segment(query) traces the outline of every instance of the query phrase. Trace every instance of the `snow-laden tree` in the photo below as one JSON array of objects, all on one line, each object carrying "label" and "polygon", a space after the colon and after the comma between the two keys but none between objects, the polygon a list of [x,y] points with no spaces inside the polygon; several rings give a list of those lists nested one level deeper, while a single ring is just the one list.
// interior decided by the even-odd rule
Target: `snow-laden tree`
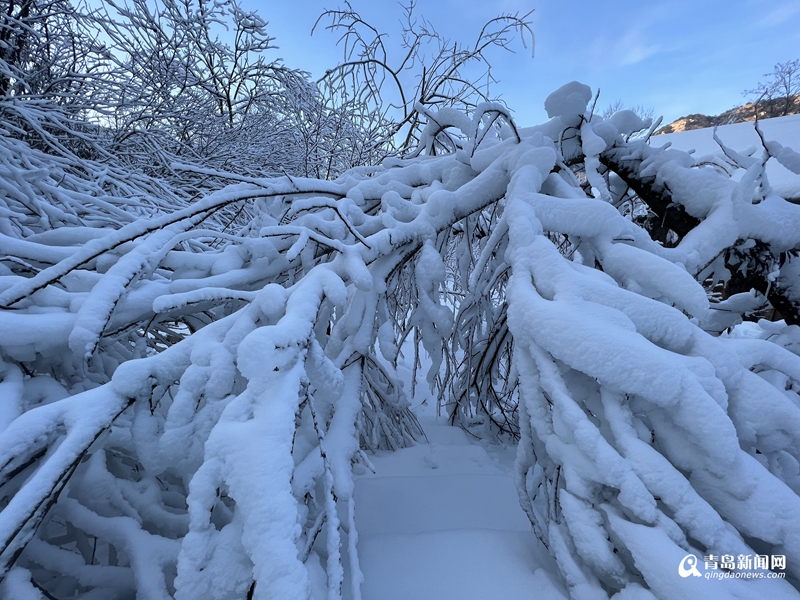
[{"label": "snow-laden tree", "polygon": [[476,102],[489,99],[489,83],[493,81],[487,54],[494,48],[508,49],[518,34],[525,45],[530,28],[525,16],[503,15],[486,23],[471,48],[443,39],[428,22],[413,15],[413,3],[406,8],[402,58],[393,64],[382,37],[351,9],[326,12],[333,19],[329,28],[342,35],[345,58],[316,83],[303,71],[289,67],[273,55],[276,40],[268,32],[268,23],[256,13],[245,10],[237,0],[133,0],[129,2],[71,3],[67,0],[9,0],[0,13],[0,121],[11,127],[9,135],[30,135],[32,147],[123,164],[166,180],[177,188],[205,187],[207,175],[196,177],[196,169],[175,172],[172,163],[203,163],[204,167],[237,174],[262,177],[286,174],[331,180],[351,167],[376,164],[415,145],[427,106],[474,107]]},{"label": "snow-laden tree", "polygon": [[[244,10],[237,1],[209,2],[193,0],[134,0],[128,3],[108,2],[80,16],[79,22],[104,42],[105,55],[111,66],[107,79],[108,90],[93,109],[96,118],[110,133],[115,154],[142,155],[141,163],[147,165],[155,138],[161,154],[166,150],[185,161],[202,161],[205,165],[232,172],[261,175],[286,173],[330,179],[352,166],[376,162],[385,156],[390,140],[379,124],[370,130],[356,123],[352,104],[332,106],[304,71],[290,68],[269,53],[277,48],[267,30],[267,23],[256,13]],[[164,170],[163,160],[155,163]]]},{"label": "snow-laden tree", "polygon": [[288,67],[271,55],[275,41],[267,32],[267,23],[254,13],[246,11],[235,1],[167,0],[73,4],[66,0],[28,0],[4,3],[0,15],[0,121],[11,136],[29,135],[30,145],[60,154],[125,164],[133,170],[154,174],[179,188],[203,187],[208,175],[198,177],[172,169],[172,162],[197,163],[228,172],[261,176],[285,173],[331,179],[353,166],[376,163],[393,151],[393,137],[380,117],[368,122],[356,102],[330,103],[306,72]]},{"label": "snow-laden tree", "polygon": [[[766,336],[711,335],[709,301],[699,279],[732,277],[731,249],[763,248],[769,268],[763,275],[795,307],[796,262],[772,260],[800,248],[800,208],[771,193],[763,165],[773,157],[798,172],[798,154],[766,141],[763,157],[736,157],[746,170],[738,180],[677,150],[655,150],[628,137],[646,125],[628,110],[604,119],[590,115],[591,90],[573,81],[547,98],[548,123],[528,129],[517,128],[502,105],[482,104],[470,115],[446,108],[431,114],[415,156],[352,169],[333,181],[292,177],[248,178],[206,170],[212,181],[240,180],[187,203],[143,176],[130,179],[97,163],[60,160],[9,136],[0,138],[0,399],[0,594],[4,598],[340,599],[346,576],[353,599],[360,596],[353,466],[369,464],[368,451],[404,447],[422,435],[394,369],[402,343],[411,335],[431,358],[429,376],[454,422],[484,435],[519,436],[516,479],[522,510],[552,553],[573,598],[689,598],[703,595],[690,578],[677,585],[677,565],[686,554],[784,554],[790,578],[717,581],[727,597],[795,598],[800,566],[800,397],[800,361],[796,326],[762,325]],[[624,203],[643,203],[672,224],[672,247],[661,244],[623,214]]]},{"label": "snow-laden tree", "polygon": [[318,18],[313,31],[323,27],[339,36],[338,42],[343,52],[342,62],[326,72],[319,82],[328,106],[353,106],[353,121],[368,131],[374,130],[377,122],[404,154],[412,150],[420,144],[422,130],[432,115],[431,111],[445,107],[470,112],[480,103],[499,101],[491,95],[491,86],[496,83],[489,54],[494,48],[512,52],[512,44],[518,40],[524,48],[530,43],[532,54],[534,35],[528,17],[532,14],[505,13],[487,21],[477,33],[472,44],[445,38],[429,21],[415,13],[416,3],[401,4],[403,11],[399,48],[386,44],[387,36],[369,23],[345,0],[344,8],[326,11]]}]

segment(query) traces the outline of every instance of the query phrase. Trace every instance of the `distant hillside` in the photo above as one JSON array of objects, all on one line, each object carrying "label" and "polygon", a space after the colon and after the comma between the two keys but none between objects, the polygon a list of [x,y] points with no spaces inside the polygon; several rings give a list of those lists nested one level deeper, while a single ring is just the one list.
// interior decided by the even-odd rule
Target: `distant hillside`
[{"label": "distant hillside", "polygon": [[[709,116],[701,114],[691,114],[678,119],[656,131],[654,135],[673,133],[735,123],[755,120],[755,103],[750,102],[744,105],[735,107],[716,116]],[[800,95],[795,95],[787,103],[787,98],[778,98],[767,101],[758,102],[759,118],[767,118],[800,113]]]},{"label": "distant hillside", "polygon": [[[723,151],[713,136],[712,128],[704,128],[651,137],[651,144],[655,147],[662,147],[668,143],[672,149],[684,151],[694,150],[696,159],[703,162],[711,156],[718,155]],[[760,127],[766,139],[788,147],[796,147],[800,136],[800,113],[783,117],[767,118],[760,121]],[[751,121],[724,125],[720,125],[717,134],[720,140],[728,147],[746,154],[749,150],[761,147],[761,141]],[[800,206],[800,175],[794,174],[775,160],[769,160],[766,167],[769,183],[775,193]]]}]

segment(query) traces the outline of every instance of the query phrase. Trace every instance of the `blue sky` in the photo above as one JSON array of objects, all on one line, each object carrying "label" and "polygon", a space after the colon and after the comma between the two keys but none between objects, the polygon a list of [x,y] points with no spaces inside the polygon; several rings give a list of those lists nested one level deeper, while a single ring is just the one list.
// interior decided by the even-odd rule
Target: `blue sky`
[{"label": "blue sky", "polygon": [[[716,114],[743,102],[742,91],[756,86],[776,63],[800,58],[800,0],[616,0],[612,1],[594,0],[499,0],[492,4],[479,0],[418,0],[415,12],[423,16],[448,38],[471,43],[485,21],[501,13],[534,11],[530,17],[536,38],[535,56],[518,44],[515,55],[497,50],[489,55],[500,83],[494,89],[514,111],[520,125],[536,124],[547,118],[542,107],[546,95],[567,81],[578,80],[601,90],[600,108],[621,99],[626,105],[651,107],[668,122],[690,113]],[[309,36],[313,23],[324,8],[337,8],[337,0],[243,0],[243,5],[269,21],[269,29],[280,49],[274,52],[290,66],[305,69],[318,76],[342,58],[334,36],[323,30]],[[389,35],[387,45],[399,46],[401,6],[392,0],[352,0],[352,6],[367,20]]]}]

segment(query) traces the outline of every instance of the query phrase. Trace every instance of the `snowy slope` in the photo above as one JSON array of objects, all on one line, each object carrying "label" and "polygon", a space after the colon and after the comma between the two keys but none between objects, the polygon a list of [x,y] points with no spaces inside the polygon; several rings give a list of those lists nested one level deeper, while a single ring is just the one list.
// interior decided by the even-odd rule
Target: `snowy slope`
[{"label": "snowy slope", "polygon": [[[672,148],[685,151],[695,150],[695,156],[699,159],[708,155],[722,155],[721,149],[713,138],[714,128],[706,128],[655,136],[651,137],[651,146],[660,147],[670,143]],[[744,122],[717,127],[717,135],[726,146],[741,153],[747,153],[753,149],[761,151],[762,146],[753,122]],[[800,114],[758,121],[766,140],[775,141],[784,146],[793,147],[800,147]],[[800,198],[800,175],[796,175],[785,168],[775,160],[769,160],[767,167],[767,172],[771,185],[776,193],[787,198]]]}]

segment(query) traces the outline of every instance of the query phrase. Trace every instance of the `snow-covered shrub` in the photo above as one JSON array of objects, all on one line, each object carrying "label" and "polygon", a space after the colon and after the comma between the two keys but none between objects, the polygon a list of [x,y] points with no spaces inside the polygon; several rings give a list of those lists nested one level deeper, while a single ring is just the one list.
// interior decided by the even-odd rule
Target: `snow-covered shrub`
[{"label": "snow-covered shrub", "polygon": [[[433,360],[429,375],[455,422],[479,432],[519,435],[516,477],[521,504],[541,540],[550,548],[574,599],[607,598],[617,593],[675,599],[676,565],[685,554],[785,554],[792,578],[800,576],[800,472],[800,368],[794,328],[774,325],[775,344],[766,334],[713,336],[704,330],[710,303],[697,277],[740,240],[752,240],[777,256],[800,247],[800,208],[772,194],[757,166],[737,183],[712,168],[698,168],[690,155],[625,140],[641,123],[625,113],[604,121],[587,113],[591,90],[572,82],[546,99],[550,122],[519,130],[501,105],[483,104],[470,117],[448,109],[432,114],[416,156],[353,169],[331,181],[296,177],[250,178],[208,170],[212,183],[238,176],[239,182],[192,199],[94,162],[63,162],[8,136],[2,139],[0,218],[0,560],[3,597],[106,598],[340,598],[345,576],[356,599],[360,583],[352,466],[370,463],[365,451],[410,445],[420,432],[394,370],[402,340],[412,334]],[[622,179],[656,212],[659,198],[692,226],[668,249],[617,210],[628,191]],[[787,580],[730,580],[731,597],[793,597]],[[796,265],[789,260],[766,275],[793,291]],[[574,176],[575,165],[584,170],[587,185]]]}]

